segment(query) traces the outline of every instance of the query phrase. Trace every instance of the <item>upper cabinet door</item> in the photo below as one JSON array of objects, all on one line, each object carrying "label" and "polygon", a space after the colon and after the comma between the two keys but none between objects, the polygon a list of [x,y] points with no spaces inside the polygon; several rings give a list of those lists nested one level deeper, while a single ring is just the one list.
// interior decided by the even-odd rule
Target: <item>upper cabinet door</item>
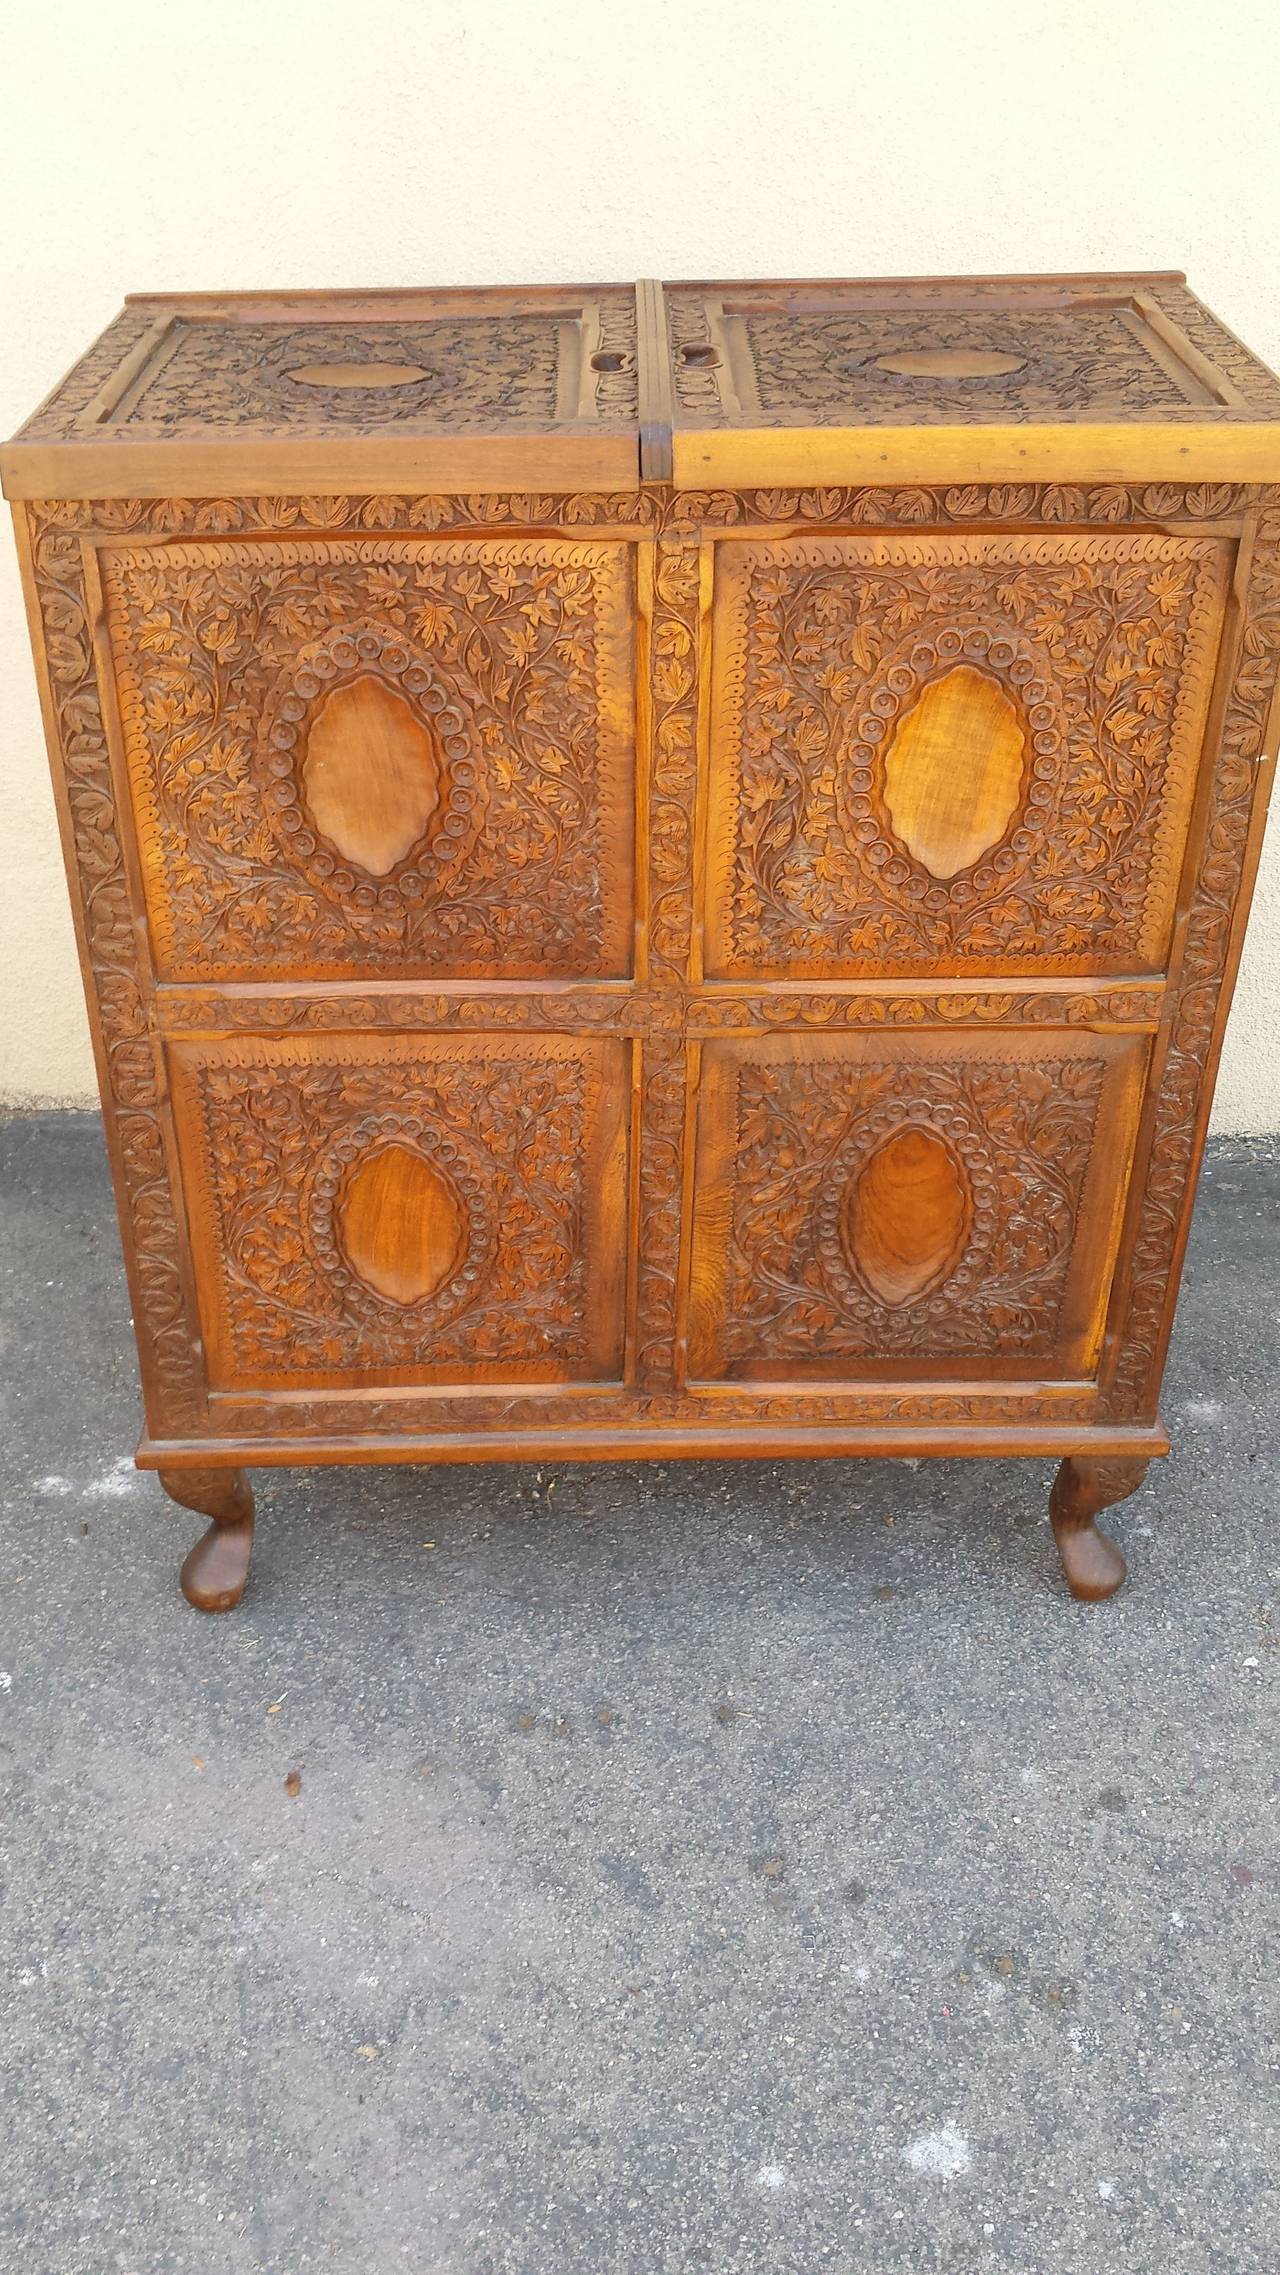
[{"label": "upper cabinet door", "polygon": [[1220,537],[1132,530],[1040,533],[981,529],[725,539],[716,546],[704,948],[707,977],[745,981],[896,975],[1130,972],[1162,969],[1168,951],[1225,609],[1232,550]]},{"label": "upper cabinet door", "polygon": [[162,979],[353,977],[524,979],[624,977],[630,969],[634,924],[635,691],[634,546],[622,539],[311,535],[304,526],[286,539],[104,542],[95,556],[102,589],[104,675],[115,697],[156,967]]},{"label": "upper cabinet door", "polygon": [[679,284],[665,287],[675,484],[685,488],[816,483],[1043,479],[1242,480],[1280,475],[1280,383],[1190,294],[1179,275],[1122,277],[889,280],[727,285]]},{"label": "upper cabinet door", "polygon": [[637,301],[634,286],[137,297],[3,453],[4,485],[9,496],[142,496],[345,488],[570,490],[635,486],[638,461]]}]

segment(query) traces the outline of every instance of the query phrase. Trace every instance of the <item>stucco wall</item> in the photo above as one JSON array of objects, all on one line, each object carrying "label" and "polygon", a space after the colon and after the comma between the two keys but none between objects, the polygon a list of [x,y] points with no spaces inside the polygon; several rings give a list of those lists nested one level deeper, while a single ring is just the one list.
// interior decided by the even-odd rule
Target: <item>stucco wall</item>
[{"label": "stucco wall", "polygon": [[[131,290],[730,275],[1182,266],[1204,298],[1279,366],[1280,16],[1272,0],[1228,0],[1212,11],[1180,0],[875,0],[649,0],[630,8],[589,0],[226,0],[70,0],[9,13],[0,157],[0,425],[12,429]],[[87,1101],[93,1077],[16,575],[7,543],[0,546],[0,1099]],[[1273,832],[1218,1094],[1217,1127],[1231,1132],[1280,1128],[1280,824]]]}]

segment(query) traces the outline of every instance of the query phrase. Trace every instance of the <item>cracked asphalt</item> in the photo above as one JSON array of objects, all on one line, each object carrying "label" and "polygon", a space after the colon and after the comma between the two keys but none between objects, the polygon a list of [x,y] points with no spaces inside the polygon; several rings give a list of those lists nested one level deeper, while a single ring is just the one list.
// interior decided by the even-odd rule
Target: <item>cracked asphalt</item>
[{"label": "cracked asphalt", "polygon": [[1112,1518],[1132,1579],[1110,1607],[1075,1607],[1062,1589],[1046,1520],[1049,1463],[827,1463],[261,1472],[255,1572],[239,1613],[203,1620],[177,1594],[177,1563],[200,1525],[130,1465],[139,1419],[127,1304],[97,1118],[47,1113],[0,1125],[0,1465],[0,1962],[0,2268],[4,2275],[758,2275],[1131,2275],[1275,2275],[1280,2262],[1280,1905],[1275,1390],[1280,1364],[1280,1153],[1273,1144],[1219,1143],[1203,1186],[1165,1400],[1176,1451]]}]

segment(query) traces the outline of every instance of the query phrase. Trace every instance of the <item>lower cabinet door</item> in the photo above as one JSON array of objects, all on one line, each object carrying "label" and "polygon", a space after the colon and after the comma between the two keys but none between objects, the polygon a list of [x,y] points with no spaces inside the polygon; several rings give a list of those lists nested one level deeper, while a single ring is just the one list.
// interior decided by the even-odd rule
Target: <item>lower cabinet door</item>
[{"label": "lower cabinet door", "polygon": [[627,1043],[609,1037],[358,1035],[173,1042],[169,1066],[210,1388],[227,1391],[489,1382],[610,1381],[621,1375],[624,1340],[630,1086]]},{"label": "lower cabinet door", "polygon": [[1043,1030],[1021,1034],[801,1035],[719,1039],[704,1045],[697,1126],[689,1328],[690,1379],[793,1382],[928,1378],[1089,1379],[1098,1362],[1149,1043],[1145,1036]]}]

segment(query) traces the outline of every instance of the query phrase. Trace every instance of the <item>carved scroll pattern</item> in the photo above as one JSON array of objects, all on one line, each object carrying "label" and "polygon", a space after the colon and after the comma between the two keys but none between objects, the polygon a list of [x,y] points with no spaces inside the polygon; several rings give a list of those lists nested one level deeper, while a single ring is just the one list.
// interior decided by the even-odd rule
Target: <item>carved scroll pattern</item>
[{"label": "carved scroll pattern", "polygon": [[[159,875],[150,910],[167,976],[193,979],[305,970],[337,976],[371,962],[416,972],[605,974],[625,968],[630,896],[617,865],[629,821],[632,695],[626,564],[622,547],[536,539],[432,546],[369,539],[330,550],[283,545],[118,550],[106,554],[106,586],[123,721],[143,839]],[[314,859],[291,859],[275,835],[275,775],[297,818],[306,818],[298,746],[282,757],[271,729],[282,690],[314,685],[345,635],[352,657],[423,702],[453,755],[449,817],[391,879],[357,876],[329,849],[327,884]]]},{"label": "carved scroll pattern", "polygon": [[634,988],[618,994],[433,995],[429,993],[323,996],[187,989],[178,997],[162,991],[156,1009],[163,1032],[177,1034],[227,1029],[280,1032],[369,1028],[490,1030],[500,1028],[589,1030],[637,1036],[663,1030],[694,1034],[737,1028],[860,1028],[944,1026],[1154,1026],[1160,1012],[1162,987],[1121,987],[1100,995],[1083,992],[972,992],[956,995],[825,995],[807,990],[799,996],[742,992],[684,997],[658,988]]},{"label": "carved scroll pattern", "polygon": [[1223,520],[1243,512],[1254,493],[1233,484],[1010,484],[929,486],[796,488],[662,492],[656,489],[623,492],[436,494],[390,493],[330,495],[40,501],[29,508],[39,524],[120,536],[273,535],[507,530],[608,528],[621,535],[637,528],[692,544],[700,527],[723,529],[761,524],[903,528],[1000,522],[1099,525]]},{"label": "carved scroll pattern", "polygon": [[124,1237],[132,1271],[136,1335],[151,1396],[153,1427],[177,1435],[200,1426],[204,1411],[202,1368],[187,1296],[183,1251],[172,1187],[145,972],[128,890],[87,607],[81,546],[76,536],[52,526],[35,535],[35,573],[58,748],[73,839],[85,943],[101,1031],[105,1107],[113,1128]]},{"label": "carved scroll pattern", "polygon": [[1263,515],[1252,562],[1248,602],[1235,678],[1225,716],[1201,860],[1193,891],[1178,981],[1179,999],[1156,1096],[1152,1145],[1129,1281],[1128,1302],[1120,1317],[1117,1367],[1107,1401],[1110,1412],[1127,1417],[1153,1410],[1158,1393],[1163,1324],[1170,1277],[1181,1250],[1185,1213],[1196,1172],[1210,1101],[1205,1079],[1221,1010],[1224,974],[1242,880],[1257,785],[1255,762],[1261,756],[1280,671],[1280,503],[1272,503]]},{"label": "carved scroll pattern", "polygon": [[[424,1366],[581,1362],[585,1348],[584,1129],[588,1072],[582,1059],[501,1058],[483,1058],[263,1063],[259,1056],[200,1067],[198,1081],[209,1197],[219,1225],[225,1312],[237,1371],[282,1380],[353,1367],[374,1372]],[[344,1175],[374,1148],[393,1143],[425,1148],[431,1164],[449,1175],[467,1206],[468,1248],[462,1267],[431,1296],[407,1305],[379,1295],[353,1268],[343,1251],[339,1207]]]},{"label": "carved scroll pattern", "polygon": [[[1083,1057],[1041,1065],[1002,1061],[951,1068],[925,1064],[821,1062],[807,1066],[745,1065],[739,1075],[737,1157],[720,1341],[725,1363],[940,1357],[996,1353],[1033,1359],[1053,1353],[1080,1198],[1091,1156],[1105,1063]],[[847,1254],[838,1230],[840,1204],[849,1184],[891,1133],[908,1126],[926,1129],[948,1144],[965,1169],[973,1213],[961,1252],[940,1285],[909,1304],[880,1303]]]},{"label": "carved scroll pattern", "polygon": [[[891,559],[834,545],[758,546],[745,553],[726,629],[727,752],[736,769],[735,841],[722,891],[733,896],[726,970],[769,964],[856,972],[1007,968],[1083,972],[1105,961],[1156,964],[1163,950],[1224,591],[1225,548],[1209,540],[1142,537],[984,540],[970,556],[949,540],[894,543]],[[1021,809],[998,849],[946,884],[933,877],[894,836],[879,784],[879,757],[898,717],[958,658],[1004,678],[1028,720],[1032,759]]]}]

